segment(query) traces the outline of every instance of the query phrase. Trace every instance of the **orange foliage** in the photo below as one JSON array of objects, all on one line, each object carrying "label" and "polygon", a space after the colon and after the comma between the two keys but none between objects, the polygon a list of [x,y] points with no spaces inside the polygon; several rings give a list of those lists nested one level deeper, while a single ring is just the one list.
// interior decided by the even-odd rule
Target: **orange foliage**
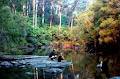
[{"label": "orange foliage", "polygon": [[59,41],[55,42],[55,40],[52,45],[54,49],[59,50],[57,51],[62,50],[66,50],[64,51],[70,50],[79,51],[80,50],[80,46],[79,43],[71,41]]},{"label": "orange foliage", "polygon": [[72,42],[67,42],[69,41],[63,43],[63,49],[71,49],[72,47]]},{"label": "orange foliage", "polygon": [[88,19],[87,18],[84,22],[86,28],[91,28],[92,26],[92,24],[90,20]]}]

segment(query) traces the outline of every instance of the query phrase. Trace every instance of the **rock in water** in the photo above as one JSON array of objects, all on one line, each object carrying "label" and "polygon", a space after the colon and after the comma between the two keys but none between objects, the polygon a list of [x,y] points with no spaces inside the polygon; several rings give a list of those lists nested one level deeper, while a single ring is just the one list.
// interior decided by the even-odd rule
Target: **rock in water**
[{"label": "rock in water", "polygon": [[13,66],[14,65],[7,61],[3,61],[5,62],[1,62],[0,64],[3,68],[4,67],[8,68]]}]

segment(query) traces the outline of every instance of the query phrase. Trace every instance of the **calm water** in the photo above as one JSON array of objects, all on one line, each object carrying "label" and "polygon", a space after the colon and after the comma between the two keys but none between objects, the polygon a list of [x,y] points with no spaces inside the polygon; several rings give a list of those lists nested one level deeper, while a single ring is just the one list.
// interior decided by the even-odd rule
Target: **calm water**
[{"label": "calm water", "polygon": [[33,74],[29,74],[26,72],[32,72],[30,68],[0,68],[0,78],[3,79],[33,79]]}]

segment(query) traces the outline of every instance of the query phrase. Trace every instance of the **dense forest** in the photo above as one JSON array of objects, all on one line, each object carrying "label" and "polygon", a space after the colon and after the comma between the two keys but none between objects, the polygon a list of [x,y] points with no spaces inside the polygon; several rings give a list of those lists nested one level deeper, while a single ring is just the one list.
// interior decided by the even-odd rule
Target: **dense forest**
[{"label": "dense forest", "polygon": [[[95,68],[96,64],[100,62],[102,60],[108,60],[109,68],[109,72],[111,76],[117,75],[120,74],[120,67],[119,69],[120,63],[120,26],[119,28],[120,22],[120,0],[0,0],[0,55],[48,55],[49,51],[53,49],[59,54],[61,52],[64,54],[65,58],[69,61],[73,60],[74,63],[76,67],[76,71],[82,69],[86,69],[89,71],[93,71],[88,74],[92,74],[95,73]],[[88,78],[84,78],[82,79],[86,79]]]},{"label": "dense forest", "polygon": [[[78,7],[79,11],[83,11],[86,7],[87,3],[85,1],[81,1],[77,0],[72,2],[72,3],[66,0],[61,1],[47,0],[20,0],[22,1],[14,0],[2,0],[0,6],[1,4],[0,9],[1,7],[0,13],[1,29],[0,33],[1,39],[0,37],[1,43],[0,41],[1,45],[0,50],[1,50],[1,54],[33,54],[28,52],[31,52],[35,49],[35,50],[40,48],[42,46],[49,45],[54,39],[52,38],[56,37],[54,36],[59,34],[63,36],[63,38],[65,37],[69,37],[66,35],[70,35],[71,34],[66,32],[68,28],[73,26],[73,15],[76,13],[74,13],[77,9]],[[79,2],[82,5],[78,5]],[[66,36],[64,36],[65,34]],[[30,51],[29,50],[30,47]],[[63,31],[60,31],[61,30]],[[24,50],[25,49],[27,50]]]}]

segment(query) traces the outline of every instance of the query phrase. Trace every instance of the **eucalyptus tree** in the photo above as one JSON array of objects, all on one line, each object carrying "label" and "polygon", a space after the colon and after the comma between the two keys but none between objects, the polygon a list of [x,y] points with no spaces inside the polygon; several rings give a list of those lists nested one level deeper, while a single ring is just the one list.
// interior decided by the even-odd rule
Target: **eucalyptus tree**
[{"label": "eucalyptus tree", "polygon": [[37,27],[37,18],[38,6],[38,0],[33,0],[33,27]]},{"label": "eucalyptus tree", "polygon": [[44,10],[45,8],[45,2],[46,1],[42,0],[42,26],[44,23],[45,14],[44,16],[45,12]]},{"label": "eucalyptus tree", "polygon": [[60,0],[58,1],[59,7],[59,31],[61,29],[61,25],[62,13],[62,1]]},{"label": "eucalyptus tree", "polygon": [[50,18],[50,28],[52,26],[53,16],[53,12],[54,4],[54,0],[52,0],[50,1],[51,5],[51,9]]}]

